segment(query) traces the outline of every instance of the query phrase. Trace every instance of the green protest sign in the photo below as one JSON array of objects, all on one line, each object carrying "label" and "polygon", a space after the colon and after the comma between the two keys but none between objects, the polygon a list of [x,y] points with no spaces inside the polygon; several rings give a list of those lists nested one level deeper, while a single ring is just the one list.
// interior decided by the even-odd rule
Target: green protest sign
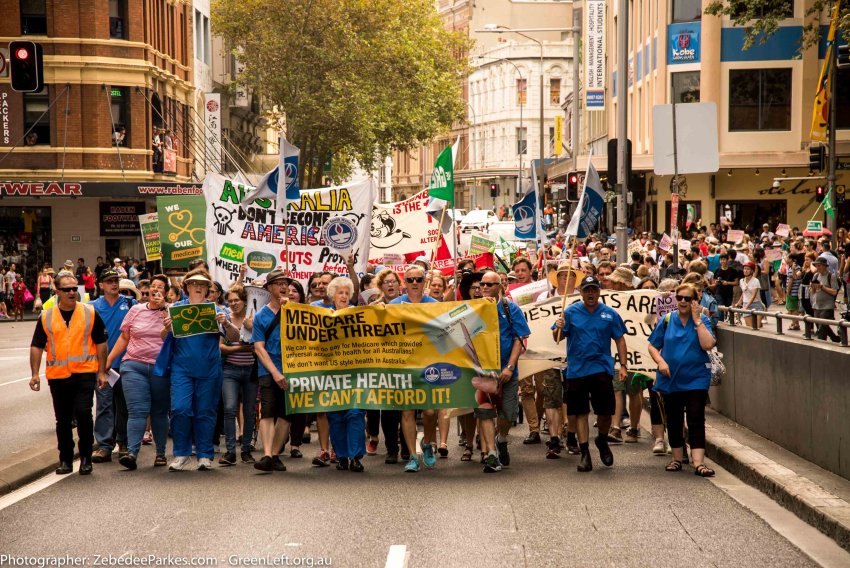
[{"label": "green protest sign", "polygon": [[138,215],[139,221],[147,261],[154,261],[161,259],[161,247],[159,231],[158,214],[156,213]]},{"label": "green protest sign", "polygon": [[218,333],[218,324],[216,321],[216,312],[214,303],[203,303],[201,304],[187,304],[169,307],[169,315],[171,319],[172,327],[172,331],[175,337],[179,338],[208,333]]},{"label": "green protest sign", "polygon": [[823,233],[823,226],[822,221],[815,221],[811,220],[807,222],[807,227],[806,231],[814,233]]},{"label": "green protest sign", "polygon": [[206,229],[205,225],[206,205],[204,195],[192,195],[190,196],[163,196],[157,197],[157,206],[159,221],[162,261],[163,269],[185,271],[192,260],[199,258],[206,259],[207,255],[206,246]]},{"label": "green protest sign", "polygon": [[485,253],[492,252],[496,242],[487,236],[481,233],[473,233],[471,237],[468,253],[471,256]]}]

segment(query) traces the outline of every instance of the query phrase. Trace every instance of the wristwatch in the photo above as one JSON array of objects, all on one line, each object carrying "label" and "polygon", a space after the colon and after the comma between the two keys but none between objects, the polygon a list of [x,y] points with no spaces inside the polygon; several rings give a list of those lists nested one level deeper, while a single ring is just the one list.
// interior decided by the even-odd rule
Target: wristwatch
[{"label": "wristwatch", "polygon": [[703,325],[703,323],[702,321],[698,321],[694,323],[695,328],[698,328]]},{"label": "wristwatch", "polygon": [[515,370],[515,366],[511,364],[508,364],[506,367],[508,370],[513,371]]}]

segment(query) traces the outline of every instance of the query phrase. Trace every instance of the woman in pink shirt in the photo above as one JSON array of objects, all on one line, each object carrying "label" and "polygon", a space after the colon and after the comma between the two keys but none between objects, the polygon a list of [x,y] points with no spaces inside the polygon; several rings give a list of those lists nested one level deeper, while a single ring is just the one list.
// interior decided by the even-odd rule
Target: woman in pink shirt
[{"label": "woman in pink shirt", "polygon": [[120,368],[121,379],[128,410],[127,434],[128,440],[128,454],[119,459],[120,464],[130,470],[136,470],[138,455],[146,428],[146,422],[149,415],[156,449],[155,467],[168,465],[165,456],[169,423],[167,418],[170,407],[170,379],[153,375],[153,369],[163,343],[160,333],[163,327],[163,321],[167,316],[165,297],[169,279],[162,274],[151,277],[149,302],[132,306],[121,324],[121,333],[107,360],[110,369],[113,360],[126,350]]}]

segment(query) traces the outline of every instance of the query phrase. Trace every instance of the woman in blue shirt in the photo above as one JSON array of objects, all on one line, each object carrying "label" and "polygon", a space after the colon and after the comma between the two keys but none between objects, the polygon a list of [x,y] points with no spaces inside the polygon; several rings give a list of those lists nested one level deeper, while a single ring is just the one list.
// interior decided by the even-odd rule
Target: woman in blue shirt
[{"label": "woman in blue shirt", "polygon": [[648,351],[658,367],[655,390],[662,394],[663,406],[666,414],[669,440],[672,451],[672,461],[664,468],[669,472],[681,471],[684,445],[683,428],[684,416],[687,412],[689,442],[696,476],[711,477],[716,473],[704,464],[705,448],[705,408],[711,376],[708,352],[715,346],[716,341],[710,330],[711,321],[702,314],[702,308],[698,302],[698,292],[694,284],[682,283],[675,290],[678,310],[668,315],[658,324],[649,338]]}]

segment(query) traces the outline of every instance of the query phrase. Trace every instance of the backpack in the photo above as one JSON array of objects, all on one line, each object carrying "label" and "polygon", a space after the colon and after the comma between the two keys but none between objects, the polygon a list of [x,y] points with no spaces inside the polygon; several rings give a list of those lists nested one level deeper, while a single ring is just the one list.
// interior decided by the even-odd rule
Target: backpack
[{"label": "backpack", "polygon": [[[722,379],[726,372],[726,368],[722,361],[723,355],[716,346],[706,353],[708,353],[711,372],[711,379],[710,386],[718,386],[722,383]],[[669,313],[664,316],[664,329],[666,334],[667,325],[669,324],[671,314]]]}]

